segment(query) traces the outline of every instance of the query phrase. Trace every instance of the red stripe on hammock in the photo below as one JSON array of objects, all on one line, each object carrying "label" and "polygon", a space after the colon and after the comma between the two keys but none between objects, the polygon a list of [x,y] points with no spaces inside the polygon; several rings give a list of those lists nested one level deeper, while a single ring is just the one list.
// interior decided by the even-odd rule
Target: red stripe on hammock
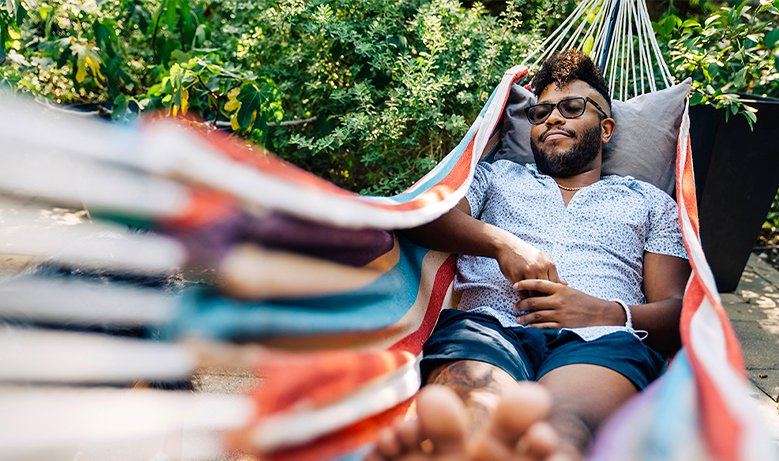
[{"label": "red stripe on hammock", "polygon": [[[691,368],[695,377],[704,436],[708,446],[716,457],[723,460],[734,461],[739,459],[740,448],[744,438],[744,429],[738,417],[732,413],[726,404],[725,398],[704,365],[699,359],[691,340],[692,320],[705,298],[712,305],[718,318],[724,337],[728,365],[735,370],[745,371],[739,343],[723,308],[712,291],[713,287],[706,286],[696,262],[691,257],[690,261],[693,271],[693,277],[686,289],[680,323],[680,331],[683,345],[687,351]],[[681,212],[686,213],[697,239],[699,235],[699,221],[689,134],[687,134],[687,147],[684,153],[685,164],[683,172],[681,168],[681,135],[677,147],[677,194],[681,194],[685,209],[680,211],[680,224],[684,225]],[[692,254],[689,243],[685,237],[685,244],[688,254]]]},{"label": "red stripe on hammock", "polygon": [[304,445],[280,451],[262,457],[269,461],[319,461],[347,453],[369,443],[374,442],[379,432],[393,423],[397,418],[406,416],[411,408],[415,399],[412,398],[384,412],[356,423],[350,426],[315,440]]},{"label": "red stripe on hammock", "polygon": [[261,384],[252,394],[252,398],[257,404],[258,409],[256,421],[267,415],[293,409],[297,411],[321,408],[343,398],[377,377],[387,375],[412,360],[416,356],[402,351],[393,351],[361,352],[344,350],[314,352],[291,352],[273,351],[262,354],[256,368],[263,377]]},{"label": "red stripe on hammock", "polygon": [[439,202],[461,187],[465,180],[469,177],[473,146],[475,135],[448,175],[429,190],[409,202],[394,204],[367,202],[361,200],[359,195],[345,190],[294,165],[279,158],[273,154],[264,150],[258,151],[252,150],[224,134],[218,132],[211,133],[207,136],[201,134],[201,139],[215,149],[232,159],[253,167],[257,170],[271,174],[276,177],[284,178],[304,187],[313,188],[328,192],[343,198],[353,199],[371,207],[404,211],[421,209],[433,203]]},{"label": "red stripe on hammock", "polygon": [[[744,430],[738,418],[730,411],[713,379],[699,359],[691,345],[690,336],[691,320],[706,296],[706,290],[702,281],[696,276],[689,285],[685,295],[684,306],[682,313],[682,341],[686,348],[698,391],[699,405],[701,416],[700,420],[703,426],[703,432],[709,448],[719,460],[735,461],[739,459],[740,446],[744,436]],[[727,323],[723,323],[726,345],[730,346],[734,340],[737,348],[738,343],[731,329],[724,326],[731,326]],[[741,362],[741,357],[732,357],[731,352],[732,348],[728,346],[728,361],[733,362]],[[740,368],[735,368],[743,371],[743,362]]]}]

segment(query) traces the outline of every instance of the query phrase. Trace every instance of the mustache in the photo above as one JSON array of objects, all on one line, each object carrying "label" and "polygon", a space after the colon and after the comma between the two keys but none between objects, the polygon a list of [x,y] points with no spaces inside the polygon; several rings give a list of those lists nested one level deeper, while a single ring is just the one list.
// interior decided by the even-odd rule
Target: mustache
[{"label": "mustache", "polygon": [[559,127],[555,127],[553,128],[549,128],[540,135],[539,134],[538,139],[539,141],[543,141],[549,132],[553,130],[558,131],[564,132],[565,133],[573,138],[576,138],[576,134],[572,131],[565,128]]}]

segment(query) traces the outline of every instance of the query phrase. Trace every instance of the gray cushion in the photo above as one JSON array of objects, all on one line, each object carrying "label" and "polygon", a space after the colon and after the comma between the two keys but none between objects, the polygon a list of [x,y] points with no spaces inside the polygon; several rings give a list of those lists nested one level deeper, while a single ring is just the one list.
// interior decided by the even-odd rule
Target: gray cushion
[{"label": "gray cushion", "polygon": [[[613,174],[633,177],[650,183],[672,195],[675,184],[675,164],[678,133],[685,101],[691,87],[691,78],[662,91],[642,95],[625,102],[613,100],[612,107],[613,117],[616,123],[615,133],[609,142],[604,146],[602,171],[604,175]],[[530,144],[530,125],[523,110],[536,101],[535,96],[519,84],[513,84],[504,114],[502,146],[495,156],[495,160],[506,159],[522,164],[534,162]]]}]

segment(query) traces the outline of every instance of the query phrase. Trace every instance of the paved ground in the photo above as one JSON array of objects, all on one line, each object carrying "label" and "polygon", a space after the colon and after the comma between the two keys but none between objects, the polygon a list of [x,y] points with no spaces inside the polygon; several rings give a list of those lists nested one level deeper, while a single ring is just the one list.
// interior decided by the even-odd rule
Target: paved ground
[{"label": "paved ground", "polygon": [[749,379],[755,387],[751,395],[758,405],[759,410],[775,438],[779,443],[779,413],[777,413],[777,399],[779,395],[779,272],[759,257],[752,255],[749,260],[736,291],[732,293],[721,293],[722,302],[741,344]]},{"label": "paved ground", "polygon": [[[758,257],[752,255],[736,291],[722,294],[723,304],[741,342],[749,378],[753,385],[750,395],[754,400],[760,413],[775,439],[779,444],[779,414],[777,410],[777,399],[779,395],[779,272]],[[87,231],[92,223],[85,211],[43,207],[31,201],[11,201],[0,199],[0,282],[20,273],[83,235],[82,231]],[[246,391],[253,381],[247,374],[223,373],[215,371],[198,374],[194,382],[196,390],[201,392],[229,394]]]}]

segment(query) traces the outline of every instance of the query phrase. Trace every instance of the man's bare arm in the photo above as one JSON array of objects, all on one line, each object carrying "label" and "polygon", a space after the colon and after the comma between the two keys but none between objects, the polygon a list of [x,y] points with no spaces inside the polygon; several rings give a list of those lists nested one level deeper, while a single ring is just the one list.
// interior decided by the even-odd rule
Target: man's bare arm
[{"label": "man's bare arm", "polygon": [[471,217],[469,204],[466,199],[462,199],[455,208],[431,223],[402,232],[403,235],[415,243],[430,249],[458,254],[491,257],[497,260],[503,273],[512,283],[526,279],[542,279],[556,282],[560,281],[553,262],[546,254],[528,244],[509,232]]},{"label": "man's bare arm", "polygon": [[679,328],[683,296],[691,271],[689,261],[684,258],[645,252],[644,257],[643,291],[647,299],[647,304],[642,305],[630,306],[633,319],[634,328],[647,330],[650,334],[645,341],[650,347],[662,352],[674,352],[681,347]]}]

